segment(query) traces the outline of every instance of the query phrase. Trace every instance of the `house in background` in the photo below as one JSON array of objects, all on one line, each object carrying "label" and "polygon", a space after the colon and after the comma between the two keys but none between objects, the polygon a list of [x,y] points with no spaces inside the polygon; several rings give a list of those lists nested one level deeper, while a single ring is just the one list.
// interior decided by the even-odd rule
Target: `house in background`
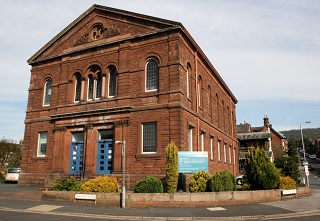
[{"label": "house in background", "polygon": [[271,160],[283,156],[283,154],[287,152],[288,146],[287,138],[282,134],[278,132],[274,129],[270,123],[267,115],[265,115],[263,119],[263,126],[257,127],[252,127],[251,124],[245,122],[240,124],[236,126],[237,128],[237,135],[239,143],[239,170],[243,172],[243,168],[245,157],[248,151],[248,148],[253,147],[261,147],[266,150],[268,155]]},{"label": "house in background", "polygon": [[[164,179],[166,170],[165,149],[171,140],[175,142],[180,151],[201,152],[208,151],[208,172],[212,174],[220,170],[228,170],[235,174],[238,173],[238,148],[236,130],[236,98],[203,52],[182,24],[176,22],[116,9],[97,5],[93,5],[45,45],[27,61],[32,66],[25,123],[24,147],[19,185],[39,185],[50,186],[57,178],[73,175],[78,175],[85,179],[101,175],[109,175],[120,177],[124,170],[127,190],[132,190],[138,180],[150,175]],[[122,147],[118,143],[125,141],[125,166],[122,168]]]}]

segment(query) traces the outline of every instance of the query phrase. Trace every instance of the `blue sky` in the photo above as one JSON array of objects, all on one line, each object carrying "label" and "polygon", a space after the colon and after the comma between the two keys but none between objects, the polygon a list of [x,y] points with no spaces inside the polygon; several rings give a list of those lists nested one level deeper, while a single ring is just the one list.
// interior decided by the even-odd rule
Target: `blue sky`
[{"label": "blue sky", "polygon": [[266,0],[262,1],[248,0],[203,0],[199,1],[187,0],[147,0],[70,0],[66,1],[56,0],[18,0],[12,1],[0,0],[0,65],[1,69],[0,94],[0,138],[12,139],[16,142],[24,138],[24,121],[26,108],[31,67],[25,61],[93,4],[98,4],[180,22],[184,25],[202,49],[239,101],[236,107],[238,124],[245,121],[255,126],[261,126],[263,122],[263,116],[268,115],[271,123],[276,130],[298,129],[301,122],[308,121],[313,122],[302,127],[320,128],[320,0]]}]

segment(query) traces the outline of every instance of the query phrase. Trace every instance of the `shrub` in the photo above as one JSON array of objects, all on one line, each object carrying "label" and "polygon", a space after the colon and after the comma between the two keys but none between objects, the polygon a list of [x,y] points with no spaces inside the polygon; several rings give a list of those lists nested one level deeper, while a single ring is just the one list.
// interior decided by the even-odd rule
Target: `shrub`
[{"label": "shrub", "polygon": [[230,191],[234,191],[236,187],[235,175],[233,174],[229,171],[218,171],[217,173],[210,178],[209,186],[209,190],[213,192]]},{"label": "shrub", "polygon": [[245,178],[250,185],[251,188],[257,190],[262,190],[273,189],[278,187],[280,176],[279,172],[275,166],[270,160],[267,155],[265,150],[262,148],[257,148],[252,147],[249,150],[245,160],[245,168],[246,172],[245,174]]},{"label": "shrub", "polygon": [[284,168],[285,161],[286,159],[285,158],[287,157],[279,157],[281,158],[276,158],[274,161],[275,166],[278,168]]},{"label": "shrub", "polygon": [[286,157],[285,159],[284,166],[282,170],[282,174],[285,176],[289,176],[297,183],[300,176],[299,171],[299,164],[297,162],[296,157]]},{"label": "shrub", "polygon": [[296,184],[295,180],[288,176],[282,176],[280,177],[279,188],[282,189],[295,189],[297,185]]},{"label": "shrub", "polygon": [[81,184],[73,177],[72,177],[68,179],[62,179],[58,184],[53,187],[52,186],[52,190],[57,191],[79,191],[81,186]]},{"label": "shrub", "polygon": [[81,186],[81,190],[87,192],[96,192],[113,193],[117,193],[121,192],[121,191],[118,184],[117,179],[111,176],[101,176],[94,179],[92,179],[86,182]]},{"label": "shrub", "polygon": [[135,193],[161,193],[163,192],[163,188],[162,183],[159,179],[156,178],[151,176],[147,176],[138,182],[135,187],[134,190]]},{"label": "shrub", "polygon": [[168,146],[167,145],[166,152],[166,191],[169,193],[173,193],[177,191],[178,179],[178,148],[172,140]]},{"label": "shrub", "polygon": [[192,192],[205,192],[207,189],[207,184],[210,179],[210,175],[206,172],[202,170],[200,170],[200,171],[193,174],[190,178],[189,187],[189,191]]}]

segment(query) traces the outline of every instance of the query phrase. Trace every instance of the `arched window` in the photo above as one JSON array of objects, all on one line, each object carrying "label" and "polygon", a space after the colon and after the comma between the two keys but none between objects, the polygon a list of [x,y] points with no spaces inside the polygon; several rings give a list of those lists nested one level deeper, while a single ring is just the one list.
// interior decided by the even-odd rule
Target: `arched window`
[{"label": "arched window", "polygon": [[109,91],[108,95],[109,97],[113,97],[116,96],[116,92],[117,78],[117,73],[115,68],[113,66],[111,69],[110,67],[109,80]]},{"label": "arched window", "polygon": [[212,95],[211,92],[211,88],[209,84],[208,87],[208,99],[209,113],[210,118],[212,115],[212,103],[211,99]]},{"label": "arched window", "polygon": [[92,100],[93,98],[94,81],[93,77],[90,73],[88,76],[88,100]]},{"label": "arched window", "polygon": [[201,76],[199,76],[198,81],[197,89],[198,97],[198,106],[201,107],[202,105],[202,93],[201,95],[202,89],[202,80]]},{"label": "arched window", "polygon": [[101,98],[102,90],[102,76],[101,71],[99,74],[98,72],[96,83],[96,97],[97,99]]},{"label": "arched window", "polygon": [[75,78],[76,78],[75,87],[75,96],[74,100],[75,102],[79,102],[81,98],[81,88],[82,84],[81,75],[80,73],[76,73]]},{"label": "arched window", "polygon": [[44,91],[44,96],[43,105],[46,106],[50,106],[50,103],[52,91],[52,83],[51,79],[48,79],[45,84]]},{"label": "arched window", "polygon": [[157,61],[153,60],[149,60],[146,67],[146,91],[151,91],[158,90],[158,65]]}]

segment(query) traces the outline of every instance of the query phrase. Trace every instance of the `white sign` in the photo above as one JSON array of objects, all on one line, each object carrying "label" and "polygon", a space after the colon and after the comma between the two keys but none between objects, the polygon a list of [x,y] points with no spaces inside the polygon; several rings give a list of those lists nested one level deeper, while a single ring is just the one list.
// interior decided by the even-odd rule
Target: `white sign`
[{"label": "white sign", "polygon": [[309,175],[308,165],[305,165],[304,167],[306,176],[310,176]]}]

